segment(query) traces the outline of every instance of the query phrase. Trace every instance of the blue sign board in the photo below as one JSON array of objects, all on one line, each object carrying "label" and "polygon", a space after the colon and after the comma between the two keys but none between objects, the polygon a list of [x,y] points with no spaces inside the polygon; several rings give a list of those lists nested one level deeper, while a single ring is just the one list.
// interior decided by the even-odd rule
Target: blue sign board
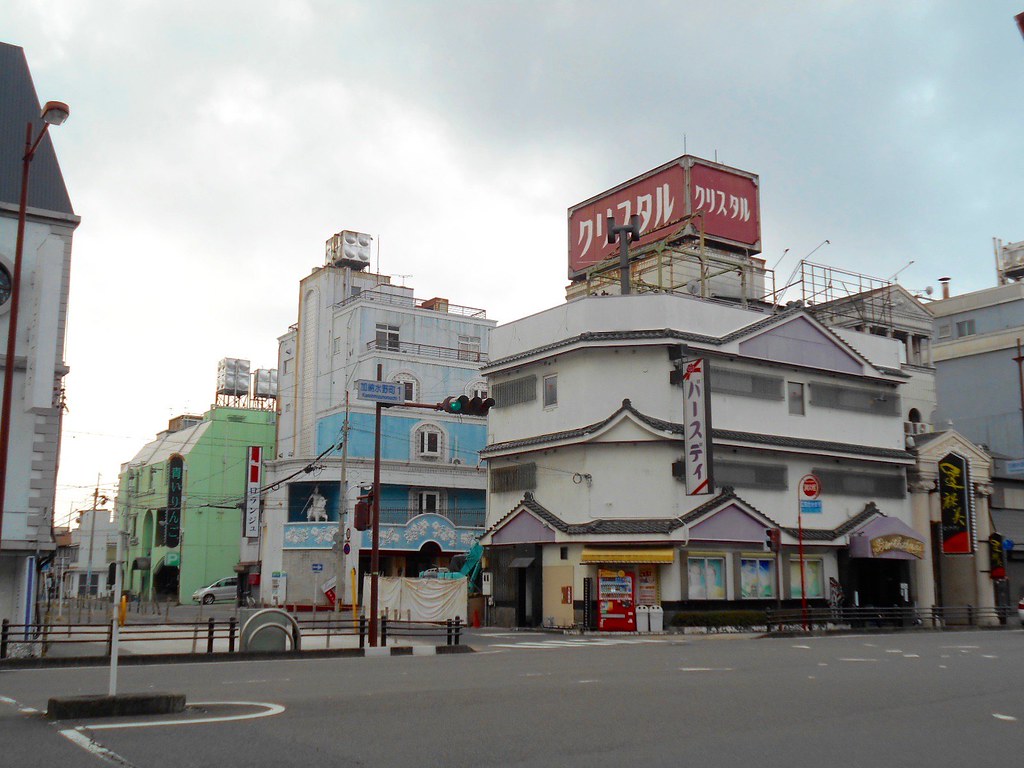
[{"label": "blue sign board", "polygon": [[1024,474],[1024,459],[1019,460],[1006,461],[1006,471],[1010,474]]},{"label": "blue sign board", "polygon": [[313,563],[311,566],[313,573],[319,573],[323,571],[323,563]]},{"label": "blue sign board", "polygon": [[405,384],[400,382],[387,382],[367,380],[357,380],[358,390],[357,399],[394,404],[405,404]]},{"label": "blue sign board", "polygon": [[1002,545],[1004,550],[1008,552],[1014,549],[1015,543],[1012,539],[1008,538],[1004,538]]},{"label": "blue sign board", "polygon": [[800,500],[800,512],[803,514],[822,514],[822,500]]}]

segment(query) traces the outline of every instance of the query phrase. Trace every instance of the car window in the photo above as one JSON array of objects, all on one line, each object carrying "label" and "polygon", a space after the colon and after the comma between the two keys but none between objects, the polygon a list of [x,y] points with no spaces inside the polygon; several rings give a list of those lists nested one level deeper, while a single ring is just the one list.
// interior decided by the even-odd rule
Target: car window
[{"label": "car window", "polygon": [[237,579],[235,578],[229,578],[224,581],[224,586],[235,586],[237,583]]}]

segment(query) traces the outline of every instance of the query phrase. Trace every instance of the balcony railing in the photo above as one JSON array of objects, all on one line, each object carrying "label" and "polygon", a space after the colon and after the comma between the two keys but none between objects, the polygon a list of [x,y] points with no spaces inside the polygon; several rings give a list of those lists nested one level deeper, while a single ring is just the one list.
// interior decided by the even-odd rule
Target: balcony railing
[{"label": "balcony railing", "polygon": [[416,309],[423,309],[474,318],[486,319],[486,311],[482,309],[463,306],[433,299],[425,300],[417,299],[407,294],[398,294],[386,291],[364,291],[356,295],[348,298],[334,305],[338,309],[354,302],[362,300]]},{"label": "balcony railing", "polygon": [[367,351],[381,351],[446,359],[478,363],[486,363],[488,359],[487,355],[475,350],[469,350],[420,344],[416,343],[375,339],[367,343]]},{"label": "balcony railing", "polygon": [[485,510],[421,510],[417,508],[383,507],[380,511],[381,524],[406,524],[418,515],[425,514],[435,514],[445,517],[458,527],[477,528],[483,528],[485,523]]}]

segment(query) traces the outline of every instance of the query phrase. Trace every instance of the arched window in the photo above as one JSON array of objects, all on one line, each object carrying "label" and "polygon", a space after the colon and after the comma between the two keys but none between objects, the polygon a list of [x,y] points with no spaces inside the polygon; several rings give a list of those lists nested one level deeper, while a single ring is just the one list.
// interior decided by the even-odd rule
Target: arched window
[{"label": "arched window", "polygon": [[403,384],[404,388],[404,397],[407,402],[419,402],[420,392],[420,385],[418,380],[413,374],[403,371],[393,375],[390,379],[394,382]]},{"label": "arched window", "polygon": [[447,447],[446,433],[439,425],[432,423],[422,423],[415,428],[412,433],[412,446],[411,454],[414,459],[434,461],[440,460],[446,455]]},{"label": "arched window", "polygon": [[908,415],[908,420],[913,423],[921,423],[921,417],[919,411],[915,408],[911,408]]}]

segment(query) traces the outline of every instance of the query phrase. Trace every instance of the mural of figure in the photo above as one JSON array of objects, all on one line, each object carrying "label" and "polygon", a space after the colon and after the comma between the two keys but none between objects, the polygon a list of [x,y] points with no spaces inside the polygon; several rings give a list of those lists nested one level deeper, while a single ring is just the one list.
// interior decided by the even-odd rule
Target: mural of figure
[{"label": "mural of figure", "polygon": [[306,519],[310,522],[320,522],[328,520],[327,507],[327,500],[319,491],[319,485],[316,485],[306,504]]}]

